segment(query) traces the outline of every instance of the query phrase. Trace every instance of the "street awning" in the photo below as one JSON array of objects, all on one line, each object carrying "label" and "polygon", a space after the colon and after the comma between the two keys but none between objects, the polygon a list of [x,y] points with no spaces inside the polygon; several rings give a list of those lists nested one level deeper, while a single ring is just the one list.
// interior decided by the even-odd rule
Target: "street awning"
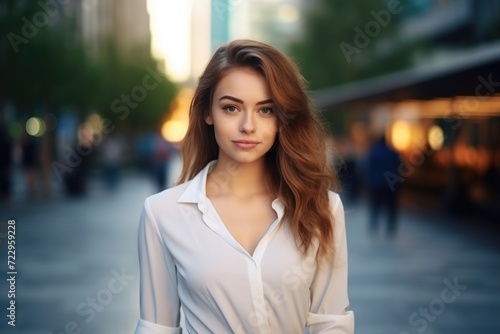
[{"label": "street awning", "polygon": [[366,80],[333,87],[314,92],[313,97],[319,109],[333,109],[339,106],[355,102],[367,102],[400,101],[410,99],[425,100],[458,96],[472,96],[477,95],[476,88],[480,85],[490,81],[489,89],[493,87],[494,91],[483,90],[480,94],[500,94],[500,43],[497,42],[472,49],[466,52],[461,52],[452,57],[447,57],[434,63]]}]

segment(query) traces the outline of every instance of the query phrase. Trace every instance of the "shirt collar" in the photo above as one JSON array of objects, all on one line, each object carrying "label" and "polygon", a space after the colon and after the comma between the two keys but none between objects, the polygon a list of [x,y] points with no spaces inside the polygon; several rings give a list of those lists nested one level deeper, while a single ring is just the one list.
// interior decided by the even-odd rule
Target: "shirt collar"
[{"label": "shirt collar", "polygon": [[[213,160],[206,165],[189,183],[187,187],[177,201],[179,203],[198,203],[200,207],[200,203],[203,207],[205,202],[206,196],[206,182],[208,174],[213,168],[217,160]],[[277,198],[272,202],[272,207],[276,212],[278,216],[279,222],[283,216],[284,212],[284,206],[282,202]]]},{"label": "shirt collar", "polygon": [[179,198],[177,202],[180,203],[198,203],[201,199],[206,198],[206,182],[208,174],[211,171],[217,160],[213,160],[206,165],[189,183],[189,184],[185,190]]}]

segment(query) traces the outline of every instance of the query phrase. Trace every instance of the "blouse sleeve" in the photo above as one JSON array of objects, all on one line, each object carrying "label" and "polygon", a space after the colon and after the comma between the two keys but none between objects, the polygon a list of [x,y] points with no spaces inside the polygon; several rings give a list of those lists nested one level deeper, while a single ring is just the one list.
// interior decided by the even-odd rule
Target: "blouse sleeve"
[{"label": "blouse sleeve", "polygon": [[138,243],[140,270],[140,317],[134,334],[181,334],[181,329],[179,325],[180,321],[180,304],[177,289],[176,267],[172,257],[164,243],[156,222],[151,211],[148,199],[146,199],[139,224]]},{"label": "blouse sleeve", "polygon": [[344,209],[338,194],[333,194],[333,201],[334,227],[335,250],[333,260],[329,263],[324,263],[317,267],[313,280],[310,287],[311,297],[311,305],[307,320],[310,334],[354,334],[354,316],[353,312],[348,310],[349,305],[347,280],[348,278],[347,247],[345,225]]}]

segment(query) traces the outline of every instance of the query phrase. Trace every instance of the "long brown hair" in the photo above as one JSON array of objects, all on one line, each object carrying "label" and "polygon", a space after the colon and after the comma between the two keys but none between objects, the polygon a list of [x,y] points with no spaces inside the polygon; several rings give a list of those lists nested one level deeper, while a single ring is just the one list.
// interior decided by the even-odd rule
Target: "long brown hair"
[{"label": "long brown hair", "polygon": [[334,220],[329,202],[328,189],[336,190],[338,184],[336,176],[330,167],[326,154],[329,142],[327,134],[308,96],[305,81],[292,61],[272,46],[252,40],[235,40],[217,50],[201,76],[190,106],[189,126],[181,147],[183,165],[179,183],[192,179],[198,173],[212,160],[217,159],[219,149],[215,139],[213,126],[206,124],[205,118],[210,111],[213,93],[220,79],[230,70],[236,68],[250,68],[263,75],[269,88],[278,122],[277,142],[266,155],[266,162],[269,173],[270,188],[285,206],[284,221],[288,221],[299,248],[305,255],[316,240],[319,245],[317,259],[330,257],[333,251],[333,224]]}]

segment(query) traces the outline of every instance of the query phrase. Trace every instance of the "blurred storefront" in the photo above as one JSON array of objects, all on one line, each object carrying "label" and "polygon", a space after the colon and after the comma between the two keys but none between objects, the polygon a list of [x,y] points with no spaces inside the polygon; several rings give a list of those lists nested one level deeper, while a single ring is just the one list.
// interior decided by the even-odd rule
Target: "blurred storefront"
[{"label": "blurred storefront", "polygon": [[[500,41],[489,38],[492,26],[499,27],[498,20],[494,23],[491,19],[500,16],[500,11],[491,11],[492,6],[498,9],[498,3],[484,2],[483,6],[473,1],[446,2],[447,20],[433,18],[436,11],[422,9],[421,13],[407,16],[407,27],[414,27],[424,20],[435,28],[426,32],[436,45],[435,57],[408,70],[315,92],[316,103],[326,116],[344,120],[347,130],[345,136],[351,141],[352,151],[361,160],[377,136],[385,134],[389,142],[401,155],[398,173],[388,177],[388,182],[399,183],[414,193],[419,193],[435,206],[453,213],[469,213],[481,215],[493,221],[498,220],[500,203]],[[402,29],[402,34],[414,29]],[[420,14],[421,21],[414,20]],[[478,15],[486,19],[479,20]],[[429,6],[434,2],[428,0]]]}]

